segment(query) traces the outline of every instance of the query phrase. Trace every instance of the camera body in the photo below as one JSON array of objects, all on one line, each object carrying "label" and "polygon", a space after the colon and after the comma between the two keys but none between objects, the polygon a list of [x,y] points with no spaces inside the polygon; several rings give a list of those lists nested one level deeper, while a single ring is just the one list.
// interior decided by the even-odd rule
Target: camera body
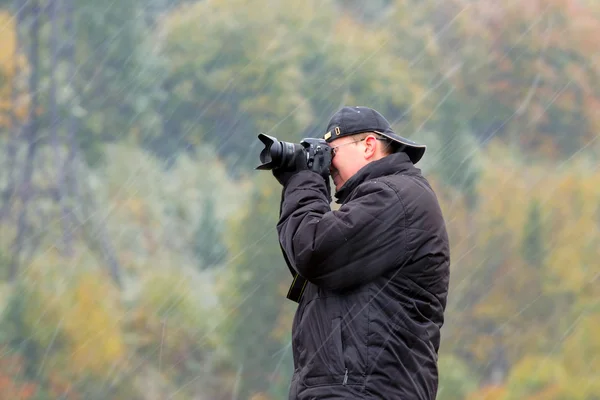
[{"label": "camera body", "polygon": [[308,168],[322,175],[328,174],[332,158],[332,150],[328,143],[323,139],[317,138],[305,138],[299,144],[295,143],[280,141],[273,137],[261,133],[257,136],[265,146],[260,155],[261,164],[255,169],[262,170],[269,170],[281,168],[286,169],[295,168],[297,157],[305,157]]}]

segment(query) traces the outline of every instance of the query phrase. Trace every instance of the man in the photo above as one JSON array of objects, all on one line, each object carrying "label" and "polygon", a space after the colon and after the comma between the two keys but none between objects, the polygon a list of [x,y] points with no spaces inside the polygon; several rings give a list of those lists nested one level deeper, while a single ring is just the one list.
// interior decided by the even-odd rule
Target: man
[{"label": "man", "polygon": [[437,357],[447,298],[450,259],[448,238],[444,220],[434,192],[415,164],[424,154],[425,148],[394,133],[388,121],[377,111],[364,107],[344,107],[331,118],[324,138],[332,149],[331,172],[340,209],[330,210],[329,174],[310,170],[302,160],[293,170],[273,170],[283,187],[280,217],[277,228],[284,257],[295,278],[291,292],[299,288],[291,298],[299,302],[292,329],[292,345],[295,368],[288,399],[301,400],[350,399],[435,400],[438,383]]}]

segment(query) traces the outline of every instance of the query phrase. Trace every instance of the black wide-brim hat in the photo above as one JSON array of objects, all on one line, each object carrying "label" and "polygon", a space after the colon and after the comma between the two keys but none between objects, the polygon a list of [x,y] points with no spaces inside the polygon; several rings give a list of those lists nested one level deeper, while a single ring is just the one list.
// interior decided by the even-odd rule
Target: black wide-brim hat
[{"label": "black wide-brim hat", "polygon": [[325,134],[323,138],[329,143],[338,138],[351,135],[368,132],[374,132],[393,141],[397,146],[399,151],[405,152],[409,157],[414,165],[422,158],[426,150],[426,145],[416,143],[410,140],[396,134],[392,129],[390,124],[385,117],[375,110],[367,107],[358,106],[352,107],[346,106],[335,113],[330,120]]}]

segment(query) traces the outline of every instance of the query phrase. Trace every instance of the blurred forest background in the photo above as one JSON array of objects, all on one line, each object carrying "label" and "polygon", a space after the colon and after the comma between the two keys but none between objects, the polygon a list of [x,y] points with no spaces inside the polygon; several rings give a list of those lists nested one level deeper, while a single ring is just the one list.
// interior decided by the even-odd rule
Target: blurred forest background
[{"label": "blurred forest background", "polygon": [[429,146],[420,167],[434,185],[445,212],[452,245],[451,289],[440,355],[439,400],[600,400],[600,140],[600,2],[589,0],[285,0],[106,0],[0,0],[0,394],[1,399],[128,399],[273,400],[286,398],[292,367],[289,329],[296,305],[284,298],[290,280],[276,238],[280,187],[268,172],[257,172],[260,131],[291,142],[322,135],[330,115],[343,105],[373,106],[392,121],[397,133]]}]

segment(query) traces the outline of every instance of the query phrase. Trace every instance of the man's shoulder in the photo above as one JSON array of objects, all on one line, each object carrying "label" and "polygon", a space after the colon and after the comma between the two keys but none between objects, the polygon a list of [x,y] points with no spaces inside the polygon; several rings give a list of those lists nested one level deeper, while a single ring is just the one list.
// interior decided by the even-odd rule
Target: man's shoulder
[{"label": "man's shoulder", "polygon": [[384,175],[377,177],[373,177],[364,181],[357,186],[348,197],[345,203],[355,201],[362,197],[367,196],[379,195],[386,197],[393,193],[400,200],[405,199],[409,199],[425,195],[435,197],[434,191],[426,178],[419,172],[411,172],[405,173],[399,173]]},{"label": "man's shoulder", "polygon": [[[400,173],[385,175],[378,178],[370,180],[370,182],[382,184],[387,186],[398,193],[408,194],[421,192],[423,190],[434,192],[428,180],[419,172],[412,172],[410,173]],[[363,183],[363,185],[368,183],[369,181]]]},{"label": "man's shoulder", "polygon": [[381,177],[368,179],[356,186],[352,193],[349,197],[348,201],[367,195],[379,194],[384,195],[387,193],[395,192],[396,185],[390,182],[386,179],[386,175]]}]

